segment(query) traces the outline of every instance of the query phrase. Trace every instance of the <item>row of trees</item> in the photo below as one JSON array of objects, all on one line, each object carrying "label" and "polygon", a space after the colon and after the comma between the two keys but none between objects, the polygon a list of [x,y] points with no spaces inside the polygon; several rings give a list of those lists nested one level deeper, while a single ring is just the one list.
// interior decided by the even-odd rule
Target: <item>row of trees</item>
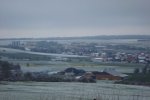
[{"label": "row of trees", "polygon": [[12,65],[5,61],[0,61],[0,78],[1,80],[5,78],[5,79],[10,77],[11,75],[11,70],[10,72],[11,68],[10,66]]},{"label": "row of trees", "polygon": [[140,84],[145,85],[150,85],[150,69],[149,64],[146,64],[146,66],[140,69],[141,68],[136,68],[134,71],[134,73],[130,75],[124,80],[123,81],[124,83],[133,84],[137,84],[142,85]]},{"label": "row of trees", "polygon": [[150,61],[147,61],[147,62],[144,68],[140,69],[141,68],[137,68],[134,70],[134,74],[150,74]]},{"label": "row of trees", "polygon": [[[0,80],[10,80],[8,79],[12,78],[13,75],[12,70],[15,70],[18,71],[16,70],[20,71],[20,65],[14,65],[6,61],[0,61]],[[17,73],[16,74],[17,76]]]}]

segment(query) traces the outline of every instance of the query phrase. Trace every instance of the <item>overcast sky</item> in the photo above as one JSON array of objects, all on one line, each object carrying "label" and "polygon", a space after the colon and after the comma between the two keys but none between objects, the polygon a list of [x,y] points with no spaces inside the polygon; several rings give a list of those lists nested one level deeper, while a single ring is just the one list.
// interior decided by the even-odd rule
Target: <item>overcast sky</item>
[{"label": "overcast sky", "polygon": [[102,35],[109,35],[140,34],[150,34],[150,0],[0,0],[0,38],[21,37],[53,37],[76,36],[81,36]]}]

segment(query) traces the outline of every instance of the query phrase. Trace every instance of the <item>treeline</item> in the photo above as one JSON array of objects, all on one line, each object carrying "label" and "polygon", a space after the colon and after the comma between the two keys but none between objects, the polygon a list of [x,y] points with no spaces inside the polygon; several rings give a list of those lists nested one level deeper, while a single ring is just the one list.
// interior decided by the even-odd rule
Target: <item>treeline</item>
[{"label": "treeline", "polygon": [[118,83],[126,84],[139,85],[143,85],[150,86],[150,68],[148,63],[145,67],[141,68],[137,68],[135,69],[133,74],[131,74],[127,77],[119,82],[115,82]]},{"label": "treeline", "polygon": [[13,78],[18,78],[19,76],[19,74],[21,70],[20,65],[16,64],[18,65],[11,64],[13,63],[9,63],[6,61],[0,61],[0,80],[9,80]]},{"label": "treeline", "polygon": [[[91,83],[96,82],[96,80],[92,78],[94,77],[88,77],[90,76],[86,77],[84,76],[85,72],[84,70],[77,69],[73,68],[69,68],[63,71],[62,71],[55,73],[50,73],[49,75],[49,71],[35,72],[22,72],[20,65],[15,65],[10,63],[6,61],[0,61],[0,81],[28,81],[45,82],[86,82]],[[75,78],[78,76],[80,75],[83,76],[79,78]]]}]

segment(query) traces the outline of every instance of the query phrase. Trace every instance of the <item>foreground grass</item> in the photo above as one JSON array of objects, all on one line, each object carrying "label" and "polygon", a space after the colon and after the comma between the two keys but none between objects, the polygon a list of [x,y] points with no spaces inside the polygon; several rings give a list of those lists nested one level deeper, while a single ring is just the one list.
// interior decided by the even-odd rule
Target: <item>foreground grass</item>
[{"label": "foreground grass", "polygon": [[91,94],[87,95],[81,94],[77,96],[75,95],[74,97],[73,95],[71,96],[66,95],[50,94],[46,94],[42,93],[38,94],[32,93],[6,93],[4,94],[0,93],[0,100],[95,100],[93,99],[100,100],[149,100],[150,96],[138,95],[126,95],[111,93],[113,94],[101,93],[96,93],[95,91],[95,95],[91,96],[88,96]]},{"label": "foreground grass", "polygon": [[101,82],[103,83],[71,83],[59,82],[61,83],[53,82],[18,82],[12,83],[14,82],[9,82],[4,85],[0,84],[0,89],[1,87],[0,94],[0,100],[94,100],[92,99],[96,98],[96,100],[150,100],[149,92],[150,94],[150,88],[148,87],[127,86],[126,85],[108,84]]}]

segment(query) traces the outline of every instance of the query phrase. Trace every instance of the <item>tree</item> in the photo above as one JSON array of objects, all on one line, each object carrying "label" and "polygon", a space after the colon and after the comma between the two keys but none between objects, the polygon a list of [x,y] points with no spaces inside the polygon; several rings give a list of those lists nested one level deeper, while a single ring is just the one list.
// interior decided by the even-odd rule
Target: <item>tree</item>
[{"label": "tree", "polygon": [[134,70],[134,74],[138,74],[140,72],[139,68],[137,68]]},{"label": "tree", "polygon": [[32,79],[32,74],[29,72],[25,73],[24,76],[25,80],[27,80],[31,81]]},{"label": "tree", "polygon": [[147,67],[146,66],[142,69],[142,73],[145,74],[147,73]]},{"label": "tree", "polygon": [[148,69],[148,73],[150,74],[150,69]]},{"label": "tree", "polygon": [[31,65],[28,63],[25,65],[28,67]]},{"label": "tree", "polygon": [[10,72],[11,69],[10,64],[7,62],[2,62],[1,67],[2,74],[3,78],[9,78],[11,75],[11,70]]}]

